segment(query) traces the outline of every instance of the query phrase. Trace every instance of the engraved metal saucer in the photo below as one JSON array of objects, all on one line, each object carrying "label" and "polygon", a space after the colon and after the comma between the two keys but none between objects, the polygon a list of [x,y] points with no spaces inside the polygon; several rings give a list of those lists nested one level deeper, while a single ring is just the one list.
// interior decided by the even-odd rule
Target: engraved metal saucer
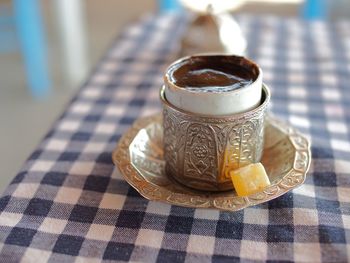
[{"label": "engraved metal saucer", "polygon": [[161,113],[153,116],[142,118],[136,121],[120,140],[112,155],[113,161],[118,167],[127,182],[144,197],[150,200],[165,202],[174,205],[196,208],[209,208],[222,210],[235,211],[271,200],[278,197],[300,185],[304,182],[311,160],[310,144],[307,138],[290,126],[270,116],[266,118],[264,151],[261,161],[264,165],[272,185],[258,193],[245,197],[238,197],[234,191],[218,192],[205,192],[192,189],[178,183],[164,173],[163,148],[162,144],[163,130]]}]

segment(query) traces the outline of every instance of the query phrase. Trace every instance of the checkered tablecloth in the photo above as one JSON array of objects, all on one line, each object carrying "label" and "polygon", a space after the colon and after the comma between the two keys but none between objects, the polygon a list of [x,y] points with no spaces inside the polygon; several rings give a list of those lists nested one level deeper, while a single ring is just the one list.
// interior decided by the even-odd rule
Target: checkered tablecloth
[{"label": "checkered tablecloth", "polygon": [[265,81],[272,89],[271,111],[280,118],[288,121],[312,139],[313,161],[310,172],[304,185],[270,202],[233,213],[177,207],[144,199],[125,182],[111,161],[111,153],[117,141],[135,119],[160,111],[158,95],[164,69],[176,56],[180,38],[185,26],[183,16],[148,16],[136,24],[129,26],[110,48],[96,69],[37,148],[29,158],[0,198],[0,262],[99,262],[103,260],[157,262],[253,262],[257,261],[340,262],[350,261],[350,106],[350,23],[302,22],[298,20],[272,17],[257,17],[241,15],[237,18],[249,43],[248,55],[263,67]]}]

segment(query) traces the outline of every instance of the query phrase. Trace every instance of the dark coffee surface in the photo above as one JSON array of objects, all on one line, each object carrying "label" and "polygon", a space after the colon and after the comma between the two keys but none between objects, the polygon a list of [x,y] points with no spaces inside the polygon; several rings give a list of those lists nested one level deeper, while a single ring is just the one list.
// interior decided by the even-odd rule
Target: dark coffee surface
[{"label": "dark coffee surface", "polygon": [[175,65],[170,77],[172,82],[176,85],[183,88],[199,92],[222,92],[234,90],[249,85],[256,80],[258,73],[258,67],[249,61],[241,57],[231,56],[193,56]]}]

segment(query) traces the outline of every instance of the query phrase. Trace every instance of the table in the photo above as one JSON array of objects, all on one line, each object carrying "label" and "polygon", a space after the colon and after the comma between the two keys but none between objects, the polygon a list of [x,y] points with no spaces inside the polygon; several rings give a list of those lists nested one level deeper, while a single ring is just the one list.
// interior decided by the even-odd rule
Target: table
[{"label": "table", "polygon": [[310,22],[274,17],[241,15],[237,18],[249,42],[248,55],[259,63],[264,71],[264,80],[272,89],[272,113],[294,125],[312,139],[313,163],[305,184],[275,200],[234,213],[177,207],[144,199],[124,181],[111,160],[111,153],[121,135],[125,132],[136,118],[160,111],[158,95],[164,69],[176,56],[180,37],[185,27],[184,16],[168,16],[145,16],[138,23],[128,26],[112,45],[89,78],[4,192],[0,200],[0,254],[2,262],[99,262],[103,260],[161,262],[216,262],[254,261],[343,262],[350,261],[350,131],[350,88],[350,23],[345,21],[334,23]]}]

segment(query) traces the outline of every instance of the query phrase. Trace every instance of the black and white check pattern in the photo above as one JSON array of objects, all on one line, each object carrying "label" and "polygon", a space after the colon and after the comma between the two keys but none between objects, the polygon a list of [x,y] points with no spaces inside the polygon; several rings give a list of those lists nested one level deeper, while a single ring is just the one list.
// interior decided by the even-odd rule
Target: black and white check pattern
[{"label": "black and white check pattern", "polygon": [[272,112],[280,118],[288,121],[312,139],[313,163],[305,184],[297,189],[275,200],[234,213],[177,207],[144,199],[123,180],[111,162],[111,153],[121,135],[125,132],[136,118],[151,114],[160,110],[158,95],[164,69],[176,56],[180,37],[185,25],[183,17],[173,16],[146,17],[140,23],[128,27],[111,48],[90,78],[8,187],[0,200],[0,262],[99,262],[103,260],[159,262],[219,262],[254,261],[343,262],[350,261],[350,106],[350,22],[340,22],[332,24],[317,22],[308,23],[296,20],[271,17],[254,17],[241,15],[239,22],[249,42],[248,55],[260,64],[264,71],[264,80],[272,89]]}]

